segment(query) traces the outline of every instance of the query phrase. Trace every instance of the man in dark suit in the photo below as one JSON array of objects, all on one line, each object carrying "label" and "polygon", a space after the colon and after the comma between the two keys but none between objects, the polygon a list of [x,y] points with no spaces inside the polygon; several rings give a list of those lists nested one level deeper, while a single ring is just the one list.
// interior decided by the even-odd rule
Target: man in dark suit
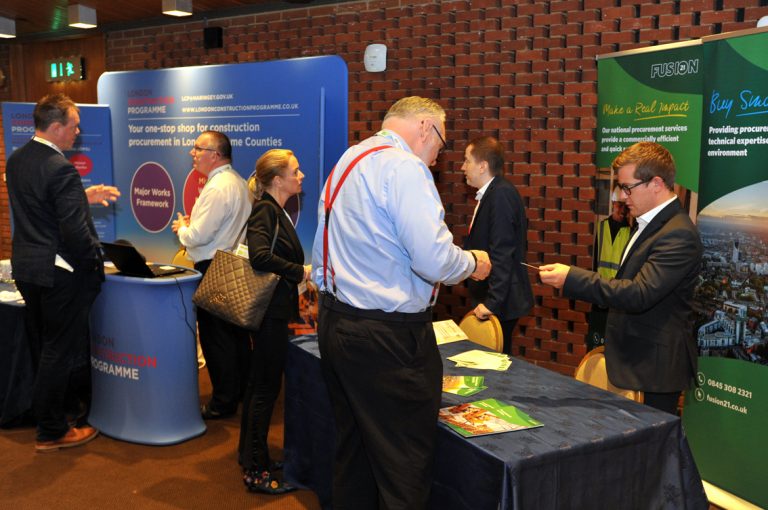
[{"label": "man in dark suit", "polygon": [[98,431],[89,426],[78,427],[70,426],[66,416],[66,402],[72,395],[77,357],[88,352],[88,320],[90,308],[100,289],[104,276],[99,242],[90,214],[89,203],[107,203],[118,195],[116,188],[100,186],[84,190],[79,174],[61,152],[72,147],[79,132],[79,112],[74,102],[63,94],[52,94],[41,99],[34,109],[35,137],[9,157],[7,165],[7,183],[14,224],[12,247],[13,278],[25,301],[30,347],[37,360],[32,407],[37,423],[35,451],[44,452],[81,445],[96,437]]},{"label": "man in dark suit", "polygon": [[470,294],[475,305],[473,312],[480,319],[486,319],[492,314],[496,315],[501,323],[504,339],[504,352],[511,354],[512,334],[519,317],[527,315],[533,306],[533,296],[527,269],[522,263],[525,259],[527,226],[524,206],[516,187],[503,177],[504,154],[502,145],[494,137],[480,137],[470,142],[466,149],[463,168],[468,185],[478,189],[476,196],[478,203],[474,213],[464,248],[488,251],[492,264],[492,269],[489,278],[483,281],[467,280]]},{"label": "man in dark suit", "polygon": [[626,149],[613,162],[622,196],[637,222],[638,228],[629,241],[615,279],[607,280],[593,272],[560,264],[545,265],[539,269],[542,282],[562,289],[565,296],[592,302],[609,308],[605,349],[608,378],[616,386],[645,392],[645,404],[675,414],[680,393],[689,387],[697,368],[697,353],[693,330],[692,300],[701,265],[702,249],[699,234],[674,193],[675,167],[671,154],[659,144],[641,141]]}]

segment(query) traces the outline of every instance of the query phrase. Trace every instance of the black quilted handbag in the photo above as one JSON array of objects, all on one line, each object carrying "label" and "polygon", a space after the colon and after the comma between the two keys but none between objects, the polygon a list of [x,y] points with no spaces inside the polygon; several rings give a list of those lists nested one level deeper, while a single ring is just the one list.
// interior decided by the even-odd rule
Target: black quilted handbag
[{"label": "black quilted handbag", "polygon": [[[281,276],[272,273],[256,271],[252,268],[248,259],[228,251],[218,250],[211,263],[193,297],[193,304],[222,319],[245,329],[253,331],[258,330]],[[273,238],[270,253],[274,250],[279,228],[278,224]]]}]

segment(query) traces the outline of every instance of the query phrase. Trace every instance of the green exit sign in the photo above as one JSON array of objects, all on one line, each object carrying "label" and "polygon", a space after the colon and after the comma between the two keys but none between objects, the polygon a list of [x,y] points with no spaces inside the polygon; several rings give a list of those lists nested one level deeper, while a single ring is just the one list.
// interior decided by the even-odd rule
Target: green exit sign
[{"label": "green exit sign", "polygon": [[46,82],[55,82],[79,80],[83,80],[84,69],[82,56],[73,56],[71,57],[54,59],[46,61]]}]

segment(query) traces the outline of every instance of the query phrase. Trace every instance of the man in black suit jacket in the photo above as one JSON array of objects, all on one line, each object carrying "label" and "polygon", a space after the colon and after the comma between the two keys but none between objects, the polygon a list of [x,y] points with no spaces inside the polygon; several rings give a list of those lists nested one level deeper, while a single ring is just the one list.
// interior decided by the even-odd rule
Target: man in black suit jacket
[{"label": "man in black suit jacket", "polygon": [[512,333],[519,318],[528,314],[533,305],[533,296],[530,282],[524,262],[526,249],[527,221],[522,200],[515,186],[503,177],[504,155],[502,145],[494,137],[480,137],[470,142],[465,151],[465,158],[462,166],[468,185],[478,189],[476,197],[478,201],[463,248],[488,251],[492,264],[492,268],[489,278],[483,281],[467,280],[470,294],[475,305],[473,312],[479,319],[486,319],[493,313],[501,322],[504,339],[504,352],[511,354]]},{"label": "man in black suit jacket", "polygon": [[607,280],[592,272],[560,264],[545,265],[539,269],[542,282],[563,289],[564,295],[609,307],[605,349],[608,378],[616,386],[645,392],[645,404],[675,414],[680,393],[689,387],[697,368],[697,352],[693,329],[692,300],[700,269],[703,250],[698,231],[682,208],[674,191],[675,167],[671,154],[659,144],[641,141],[626,149],[613,162],[622,196],[637,222],[638,228],[629,241],[615,279]]},{"label": "man in black suit jacket", "polygon": [[78,356],[88,352],[88,318],[91,305],[98,293],[104,277],[99,241],[90,215],[89,201],[107,203],[118,196],[117,188],[100,186],[84,190],[79,174],[61,151],[71,149],[79,132],[79,112],[74,102],[62,93],[45,96],[36,106],[34,112],[35,137],[12,154],[7,162],[7,183],[14,223],[12,246],[13,276],[26,304],[25,311],[31,350],[37,363],[32,406],[37,423],[35,451],[44,452],[80,445],[96,437],[98,431],[90,427],[70,427],[65,413],[66,401],[71,397],[74,366]]}]

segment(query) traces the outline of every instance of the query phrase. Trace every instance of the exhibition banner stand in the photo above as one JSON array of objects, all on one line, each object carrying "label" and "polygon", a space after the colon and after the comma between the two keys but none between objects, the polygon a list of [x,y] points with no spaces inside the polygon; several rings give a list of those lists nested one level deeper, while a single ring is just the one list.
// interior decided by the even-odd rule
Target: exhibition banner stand
[{"label": "exhibition banner stand", "polygon": [[[762,448],[754,447],[768,420],[768,324],[768,254],[768,212],[765,205],[768,194],[768,62],[768,32],[764,28],[709,37],[688,43],[653,47],[599,58],[598,166],[606,167],[620,150],[640,140],[657,141],[670,149],[678,166],[678,185],[675,190],[696,217],[705,251],[700,283],[696,293],[696,330],[699,358],[696,387],[686,393],[683,422],[702,479],[748,502],[768,508],[768,493],[762,488],[762,475],[768,467]],[[656,88],[655,83],[669,83]]]},{"label": "exhibition banner stand", "polygon": [[189,214],[207,178],[192,169],[191,151],[198,136],[205,130],[215,130],[227,134],[233,145],[233,167],[246,179],[253,173],[256,160],[267,150],[275,148],[290,149],[295,153],[305,177],[302,196],[293,198],[285,207],[291,215],[306,255],[310,253],[317,222],[317,207],[320,189],[332,166],[347,147],[348,74],[345,62],[337,55],[265,62],[104,73],[98,81],[98,101],[111,105],[116,181],[123,193],[117,203],[116,236],[130,240],[141,252],[158,262],[170,261],[180,245],[170,226],[178,213]]},{"label": "exhibition banner stand", "polygon": [[[84,188],[98,184],[113,185],[112,139],[109,106],[77,104],[80,111],[80,132],[72,149],[63,152],[80,174]],[[28,142],[35,134],[33,114],[35,103],[2,102],[4,138],[7,158],[17,149]],[[115,237],[115,225],[114,204],[106,207],[99,204],[90,207],[93,220],[99,239],[103,241],[113,241]]]},{"label": "exhibition banner stand", "polygon": [[767,207],[768,186],[768,31],[757,29],[704,39],[703,52],[706,70],[704,82],[704,111],[702,135],[702,158],[698,226],[705,249],[705,259],[696,296],[698,308],[697,335],[700,354],[696,389],[687,393],[683,420],[702,478],[714,485],[767,509],[768,494],[763,485],[768,463],[763,449],[755,446],[768,423],[768,253],[768,212]]}]

